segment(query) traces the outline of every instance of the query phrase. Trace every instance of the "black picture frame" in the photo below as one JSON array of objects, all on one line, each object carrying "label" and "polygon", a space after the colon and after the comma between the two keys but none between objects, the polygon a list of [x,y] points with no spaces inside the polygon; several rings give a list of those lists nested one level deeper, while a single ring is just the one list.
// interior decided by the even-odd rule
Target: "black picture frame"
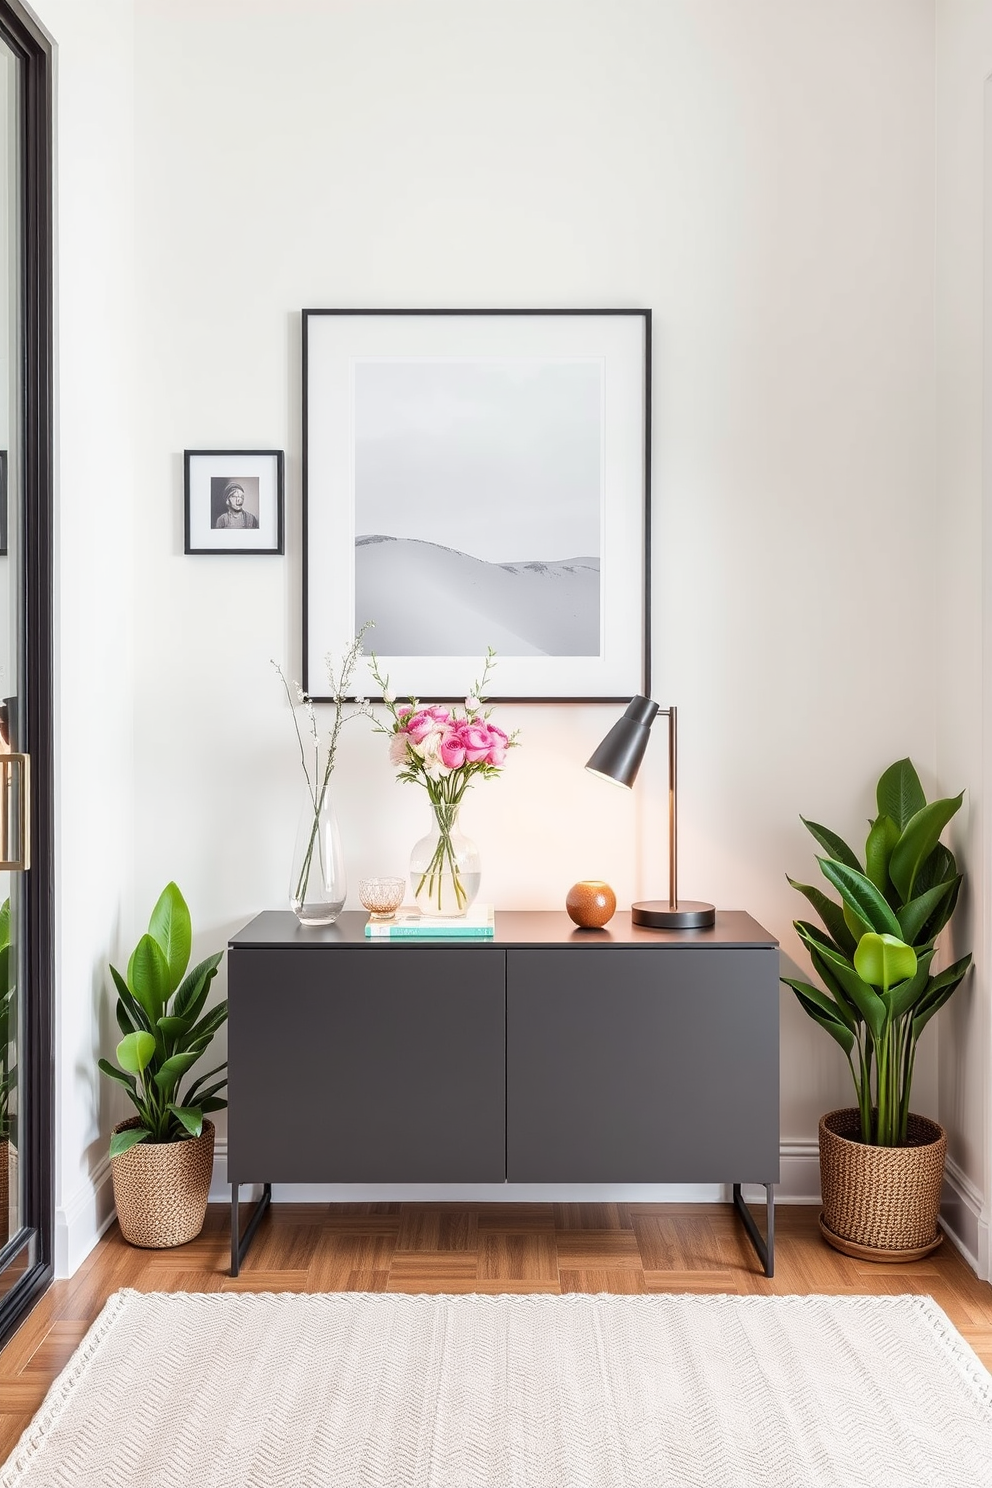
[{"label": "black picture frame", "polygon": [[[342,655],[363,622],[374,622],[366,640],[395,695],[449,700],[464,696],[490,643],[498,656],[488,696],[513,702],[622,702],[650,692],[651,310],[647,309],[303,309],[303,687],[317,701],[328,701],[324,657]],[[481,492],[493,466],[501,464],[510,522],[498,499],[478,494],[475,513],[461,508],[464,536],[446,537],[446,523],[456,470],[467,472],[464,489]],[[455,568],[456,616],[450,627],[461,649],[445,652],[442,620],[430,616],[417,635],[416,593],[442,593]],[[575,468],[581,509],[575,522],[555,464]],[[455,434],[431,426],[430,399],[444,404]],[[372,699],[379,691],[362,661],[355,691]],[[483,620],[471,626],[464,621],[482,593]],[[369,595],[390,615],[387,627],[372,610]],[[397,532],[374,524],[385,511]],[[533,377],[526,396],[514,383]]]},{"label": "black picture frame", "polygon": [[184,450],[184,551],[186,555],[280,555],[284,553],[284,510],[285,458],[283,450],[210,450]]}]

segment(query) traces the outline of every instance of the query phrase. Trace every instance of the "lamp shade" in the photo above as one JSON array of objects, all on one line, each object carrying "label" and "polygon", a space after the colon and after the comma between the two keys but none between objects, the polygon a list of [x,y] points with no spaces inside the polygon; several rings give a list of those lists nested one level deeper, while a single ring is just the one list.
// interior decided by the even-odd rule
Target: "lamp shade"
[{"label": "lamp shade", "polygon": [[635,779],[647,746],[652,724],[659,711],[659,705],[651,699],[639,695],[633,698],[620,719],[615,723],[589,759],[585,768],[591,772],[629,789]]}]

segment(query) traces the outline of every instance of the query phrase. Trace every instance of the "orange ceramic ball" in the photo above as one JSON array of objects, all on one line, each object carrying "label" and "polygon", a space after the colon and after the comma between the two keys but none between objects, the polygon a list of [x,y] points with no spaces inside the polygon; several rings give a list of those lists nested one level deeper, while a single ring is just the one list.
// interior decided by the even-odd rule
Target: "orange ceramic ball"
[{"label": "orange ceramic ball", "polygon": [[566,897],[566,911],[575,924],[583,928],[598,928],[604,926],[612,917],[616,909],[616,896],[611,887],[603,881],[583,881],[572,885]]}]

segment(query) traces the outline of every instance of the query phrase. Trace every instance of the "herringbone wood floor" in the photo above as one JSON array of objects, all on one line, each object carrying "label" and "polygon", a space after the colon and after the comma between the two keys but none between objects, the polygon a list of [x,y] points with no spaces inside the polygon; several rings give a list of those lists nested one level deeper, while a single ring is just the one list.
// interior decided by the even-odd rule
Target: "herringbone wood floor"
[{"label": "herringbone wood floor", "polygon": [[71,1280],[55,1283],[0,1355],[0,1464],[5,1460],[53,1381],[112,1292],[124,1287],[150,1291],[313,1291],[346,1290],[416,1292],[663,1292],[872,1294],[914,1292],[931,1294],[992,1370],[992,1286],[978,1280],[948,1241],[929,1259],[902,1266],[854,1262],[827,1247],[819,1234],[816,1208],[783,1206],[776,1211],[776,1276],[767,1280],[730,1206],[638,1204],[427,1205],[425,1204],[277,1205],[262,1222],[239,1278],[229,1277],[229,1210],[211,1206],[202,1236],[184,1248],[158,1252],[130,1248],[114,1226]]}]

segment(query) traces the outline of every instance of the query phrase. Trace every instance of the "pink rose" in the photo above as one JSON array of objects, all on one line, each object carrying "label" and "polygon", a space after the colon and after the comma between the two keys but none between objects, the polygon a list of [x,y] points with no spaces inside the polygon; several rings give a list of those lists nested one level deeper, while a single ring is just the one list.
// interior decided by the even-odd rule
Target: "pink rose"
[{"label": "pink rose", "polygon": [[443,738],[439,748],[439,752],[442,763],[449,769],[457,769],[463,766],[466,760],[466,749],[457,731],[452,731]]},{"label": "pink rose", "polygon": [[429,710],[421,710],[406,721],[405,730],[413,741],[418,744],[431,732],[437,727],[437,720],[430,714]]},{"label": "pink rose", "polygon": [[426,714],[437,721],[443,723],[450,722],[451,717],[450,710],[437,705],[433,705],[425,710]]},{"label": "pink rose", "polygon": [[396,716],[399,718],[403,718],[414,711],[412,705],[407,703],[399,705],[395,710]]},{"label": "pink rose", "polygon": [[469,763],[476,763],[484,761],[490,749],[490,741],[487,726],[474,722],[469,722],[462,726],[459,732],[466,751],[466,758]]},{"label": "pink rose", "polygon": [[489,733],[495,744],[498,740],[499,745],[505,749],[508,743],[508,737],[503,730],[491,722],[487,722],[487,726]]},{"label": "pink rose", "polygon": [[506,749],[502,746],[494,743],[489,751],[486,762],[491,766],[500,767],[505,763],[506,757]]}]

